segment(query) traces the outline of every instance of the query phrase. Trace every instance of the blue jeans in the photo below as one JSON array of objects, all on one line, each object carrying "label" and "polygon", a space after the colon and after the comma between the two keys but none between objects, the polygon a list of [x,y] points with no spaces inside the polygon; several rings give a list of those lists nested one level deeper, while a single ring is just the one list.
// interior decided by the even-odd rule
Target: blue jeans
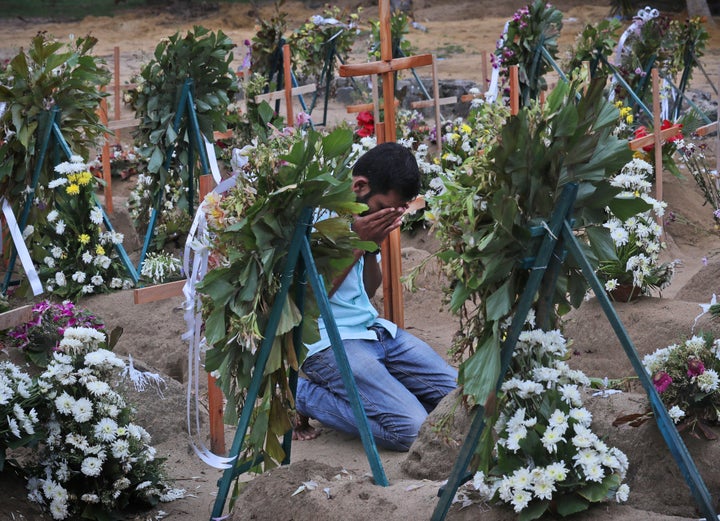
[{"label": "blue jeans", "polygon": [[[394,340],[382,327],[376,327],[378,340],[342,340],[368,420],[370,429],[378,445],[392,450],[407,451],[417,437],[420,427],[431,410],[457,386],[457,371],[445,362],[429,345],[400,328]],[[352,434],[359,433],[345,387],[332,348],[328,348],[304,360],[302,368],[307,377],[298,380],[296,406],[298,413],[311,417],[336,430]]]}]

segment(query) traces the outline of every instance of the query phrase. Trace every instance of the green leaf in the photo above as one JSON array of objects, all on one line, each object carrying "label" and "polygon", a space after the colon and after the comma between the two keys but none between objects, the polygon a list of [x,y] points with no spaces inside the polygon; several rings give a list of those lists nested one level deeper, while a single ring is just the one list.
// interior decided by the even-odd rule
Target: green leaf
[{"label": "green leaf", "polygon": [[608,205],[612,213],[619,219],[623,221],[627,220],[629,218],[652,209],[652,206],[639,197],[623,198],[616,197],[611,200]]},{"label": "green leaf", "polygon": [[575,494],[567,494],[557,498],[555,503],[558,514],[564,517],[586,510],[589,506],[588,501]]},{"label": "green leaf", "polygon": [[520,513],[518,517],[518,521],[531,521],[540,518],[547,510],[550,504],[550,502],[546,500],[540,501],[533,501],[528,504]]},{"label": "green leaf", "polygon": [[226,336],[225,315],[225,306],[217,306],[210,314],[205,321],[205,335],[208,345],[214,345]]},{"label": "green leaf", "polygon": [[322,148],[327,159],[331,159],[347,152],[352,144],[353,138],[353,134],[351,130],[346,128],[341,128],[334,131],[322,139]]},{"label": "green leaf", "polygon": [[600,226],[592,226],[585,229],[590,242],[590,247],[598,259],[605,260],[617,260],[617,254],[614,242],[611,237],[608,229]]},{"label": "green leaf", "polygon": [[478,404],[484,404],[491,393],[495,390],[500,373],[500,348],[499,341],[494,335],[490,335],[476,352],[467,360],[461,364],[460,371],[460,382],[464,387],[464,393],[473,397]]},{"label": "green leaf", "polygon": [[486,307],[487,319],[494,321],[498,320],[506,316],[511,311],[515,296],[513,289],[512,279],[508,279],[505,283],[488,297]]}]

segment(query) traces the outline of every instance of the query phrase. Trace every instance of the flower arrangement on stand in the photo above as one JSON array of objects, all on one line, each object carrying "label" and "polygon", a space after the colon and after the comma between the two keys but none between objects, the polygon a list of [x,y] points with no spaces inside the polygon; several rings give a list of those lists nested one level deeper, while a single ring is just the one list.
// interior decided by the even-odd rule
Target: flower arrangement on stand
[{"label": "flower arrangement on stand", "polygon": [[103,229],[103,212],[95,202],[94,194],[99,181],[88,170],[87,166],[79,156],[73,156],[70,161],[58,164],[55,168],[57,177],[48,183],[47,188],[51,192],[48,196],[49,203],[42,203],[53,208],[38,225],[33,237],[36,241],[31,251],[34,258],[40,260],[39,274],[48,291],[63,298],[73,298],[82,295],[132,287],[132,280],[128,279],[114,247],[123,242],[123,234]]},{"label": "flower arrangement on stand", "polygon": [[596,273],[604,283],[606,291],[615,299],[627,301],[643,294],[647,294],[653,289],[663,289],[670,284],[674,271],[674,263],[660,263],[659,257],[666,244],[662,241],[662,228],[658,221],[664,214],[666,203],[654,199],[650,194],[653,167],[642,159],[635,158],[625,165],[619,173],[611,179],[610,184],[622,190],[616,197],[622,199],[640,198],[645,204],[643,209],[636,214],[622,220],[608,208],[609,219],[602,225],[609,230],[610,237],[613,242],[615,258],[600,259]]},{"label": "flower arrangement on stand", "polygon": [[[157,457],[148,432],[134,421],[132,408],[110,384],[121,372],[145,380],[147,374],[133,375],[133,370],[109,349],[117,338],[113,331],[108,338],[102,328],[102,320],[68,302],[61,304],[43,302],[36,306],[29,323],[15,329],[9,337],[18,341],[41,342],[49,346],[42,372],[31,376],[12,362],[0,362],[0,471],[6,463],[16,466],[27,479],[28,498],[46,507],[53,519],[86,519],[100,521],[119,518],[126,507],[153,506],[159,501],[170,501],[184,496],[184,490],[171,487],[161,459]],[[14,451],[23,446],[33,451]]]},{"label": "flower arrangement on stand", "polygon": [[156,457],[156,450],[150,444],[150,436],[144,428],[132,421],[131,409],[120,395],[107,384],[112,373],[125,367],[125,363],[112,352],[104,348],[105,334],[93,328],[76,327],[65,329],[59,348],[37,382],[41,403],[39,407],[46,412],[39,426],[47,436],[35,455],[34,465],[29,465],[29,499],[47,507],[54,519],[76,518],[103,520],[117,514],[129,505],[138,503],[151,506],[160,501],[169,501],[182,497],[185,490],[172,488],[168,483],[163,468],[163,460]]},{"label": "flower arrangement on stand", "polygon": [[478,470],[472,481],[460,494],[469,496],[479,495],[481,500],[508,503],[520,515],[519,520],[537,519],[547,512],[565,516],[587,509],[591,503],[607,500],[626,502],[630,489],[624,481],[628,468],[628,458],[617,448],[608,446],[591,428],[592,415],[583,405],[581,389],[590,385],[590,381],[582,371],[570,369],[565,360],[569,354],[565,339],[559,331],[532,330],[522,333],[514,351],[512,364],[502,387],[499,418],[495,424],[495,437],[487,430],[480,442],[492,447],[495,458],[494,463]]},{"label": "flower arrangement on stand", "polygon": [[654,385],[671,418],[680,430],[689,430],[692,434],[698,431],[708,439],[716,439],[717,435],[707,428],[708,424],[717,425],[720,420],[720,341],[708,335],[703,336],[698,335],[658,350],[643,357],[643,365],[652,379]]}]

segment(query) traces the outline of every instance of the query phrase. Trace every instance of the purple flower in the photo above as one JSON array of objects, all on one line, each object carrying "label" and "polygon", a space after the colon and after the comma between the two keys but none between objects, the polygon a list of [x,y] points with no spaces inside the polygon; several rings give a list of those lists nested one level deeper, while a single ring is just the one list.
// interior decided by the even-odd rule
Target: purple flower
[{"label": "purple flower", "polygon": [[697,376],[702,375],[705,371],[705,367],[701,359],[697,358],[689,358],[688,363],[687,376],[691,378]]},{"label": "purple flower", "polygon": [[664,372],[657,373],[653,378],[653,383],[658,393],[662,393],[666,391],[673,381],[669,374],[663,371]]}]

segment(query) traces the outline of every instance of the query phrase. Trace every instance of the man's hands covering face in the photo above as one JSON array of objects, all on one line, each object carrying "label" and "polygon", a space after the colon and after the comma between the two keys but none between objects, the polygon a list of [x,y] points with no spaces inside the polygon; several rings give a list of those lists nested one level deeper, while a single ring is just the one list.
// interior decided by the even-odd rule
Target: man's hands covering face
[{"label": "man's hands covering face", "polygon": [[386,208],[361,216],[356,216],[353,225],[353,229],[362,240],[373,241],[379,244],[386,238],[391,231],[399,227],[401,223],[405,208],[402,207],[398,208]]}]

